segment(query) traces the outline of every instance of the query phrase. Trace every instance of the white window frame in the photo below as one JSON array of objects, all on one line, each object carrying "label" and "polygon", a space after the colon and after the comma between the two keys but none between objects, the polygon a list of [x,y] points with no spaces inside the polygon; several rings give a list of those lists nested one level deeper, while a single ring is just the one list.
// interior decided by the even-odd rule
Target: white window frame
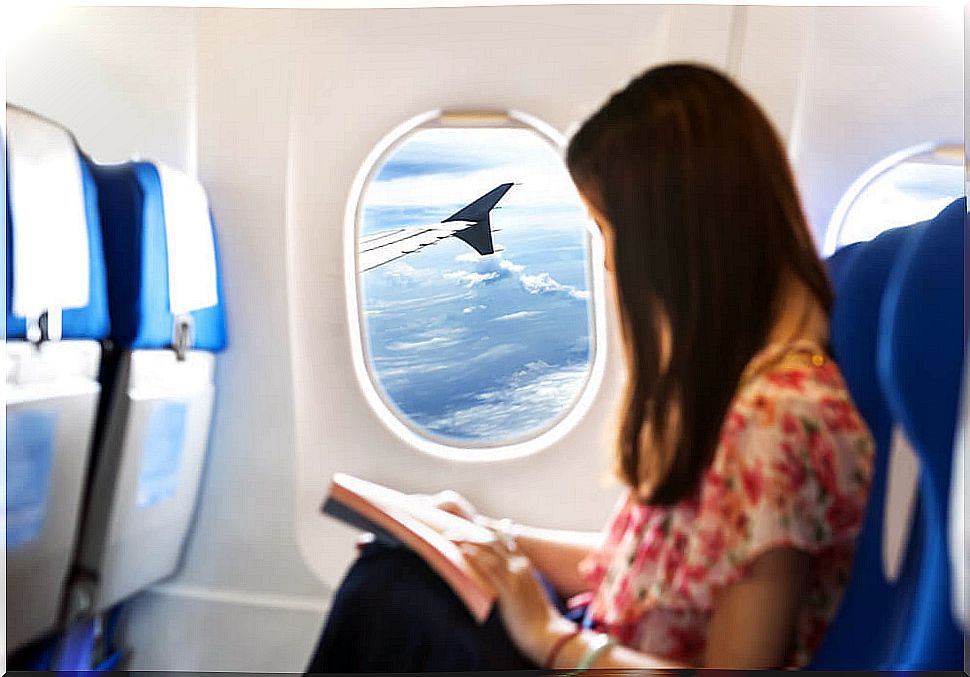
[{"label": "white window frame", "polygon": [[389,132],[370,152],[355,176],[347,202],[344,221],[344,272],[350,344],[357,381],[370,407],[385,426],[408,445],[437,458],[461,462],[495,462],[520,458],[550,448],[572,431],[588,412],[601,386],[605,369],[607,338],[606,306],[602,240],[590,218],[586,224],[586,239],[589,255],[586,262],[590,296],[588,302],[591,306],[590,355],[586,378],[573,402],[543,428],[529,435],[493,443],[458,443],[420,428],[397,409],[394,403],[385,398],[371,370],[368,348],[364,344],[366,330],[357,272],[358,227],[362,217],[364,192],[386,159],[411,135],[423,129],[444,127],[519,128],[534,132],[562,155],[567,141],[554,127],[530,115],[518,111],[458,110],[448,111],[437,109],[413,117]]},{"label": "white window frame", "polygon": [[873,182],[900,164],[917,156],[948,148],[963,148],[963,143],[949,142],[927,142],[905,148],[877,162],[859,176],[849,187],[838,202],[826,229],[823,256],[828,257],[835,253],[847,217],[857,200]]}]

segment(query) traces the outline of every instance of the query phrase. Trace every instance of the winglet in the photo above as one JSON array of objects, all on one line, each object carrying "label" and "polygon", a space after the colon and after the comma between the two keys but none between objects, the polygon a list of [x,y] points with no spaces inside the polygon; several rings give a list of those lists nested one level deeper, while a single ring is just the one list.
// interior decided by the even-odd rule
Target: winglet
[{"label": "winglet", "polygon": [[497,187],[460,210],[451,216],[443,220],[442,223],[453,221],[471,221],[475,222],[487,219],[489,211],[494,207],[514,184],[512,183],[506,183]]},{"label": "winglet", "polygon": [[451,216],[443,220],[442,224],[453,221],[468,221],[474,224],[454,234],[454,236],[464,241],[471,246],[480,254],[484,255],[496,253],[492,240],[489,213],[514,184],[509,182],[497,187],[460,210]]}]

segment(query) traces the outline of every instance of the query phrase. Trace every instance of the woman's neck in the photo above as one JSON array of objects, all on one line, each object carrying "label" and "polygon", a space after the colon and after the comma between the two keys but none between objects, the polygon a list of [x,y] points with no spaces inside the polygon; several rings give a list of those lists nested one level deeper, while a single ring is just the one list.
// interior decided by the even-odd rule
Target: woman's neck
[{"label": "woman's neck", "polygon": [[796,278],[789,276],[782,285],[779,316],[769,331],[767,344],[785,344],[800,340],[809,340],[823,347],[828,342],[829,334],[828,318],[822,307],[806,285]]}]

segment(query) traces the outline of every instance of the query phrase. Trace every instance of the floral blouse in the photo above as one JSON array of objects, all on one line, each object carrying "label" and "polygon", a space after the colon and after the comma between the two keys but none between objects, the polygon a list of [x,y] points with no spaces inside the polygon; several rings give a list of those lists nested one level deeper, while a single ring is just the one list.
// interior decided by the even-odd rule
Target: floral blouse
[{"label": "floral blouse", "polygon": [[714,596],[718,589],[743,579],[754,558],[773,547],[793,547],[814,555],[808,590],[800,610],[795,639],[786,667],[804,667],[812,657],[836,609],[846,583],[867,497],[875,443],[851,400],[838,368],[811,343],[802,342],[771,346],[755,356],[745,373],[755,374],[739,390],[729,408],[714,457],[695,494],[672,507],[656,507],[639,504],[632,492],[622,497],[608,523],[603,544],[579,565],[593,591],[587,614],[593,623],[630,647],[646,653],[689,662],[702,660]]}]

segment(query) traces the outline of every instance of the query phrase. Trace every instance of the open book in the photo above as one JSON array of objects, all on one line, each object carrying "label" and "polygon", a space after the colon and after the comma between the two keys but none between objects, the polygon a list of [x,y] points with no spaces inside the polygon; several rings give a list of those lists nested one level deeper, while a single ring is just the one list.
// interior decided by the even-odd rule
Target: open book
[{"label": "open book", "polygon": [[422,558],[452,589],[465,604],[474,618],[481,624],[488,617],[495,599],[495,591],[473,570],[451,538],[459,538],[467,541],[490,542],[496,537],[489,529],[424,503],[418,498],[338,472],[333,477],[328,495],[322,507],[323,512],[348,524],[373,533],[379,539],[403,543]]}]

